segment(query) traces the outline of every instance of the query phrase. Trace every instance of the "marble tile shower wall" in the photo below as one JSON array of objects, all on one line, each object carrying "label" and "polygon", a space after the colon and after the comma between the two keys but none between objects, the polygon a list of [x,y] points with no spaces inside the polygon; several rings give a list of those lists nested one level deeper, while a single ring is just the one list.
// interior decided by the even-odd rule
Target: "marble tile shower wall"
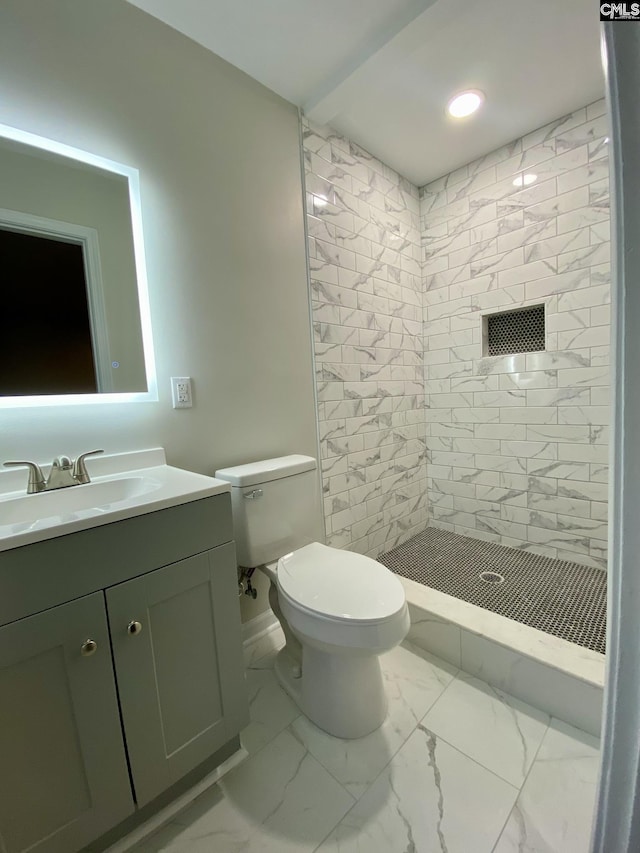
[{"label": "marble tile shower wall", "polygon": [[375,556],[422,530],[427,520],[422,325],[422,277],[419,226],[419,196],[417,188],[369,154],[329,128],[316,126],[303,119],[303,133],[313,319],[325,518],[328,544]]},{"label": "marble tile shower wall", "polygon": [[[424,329],[428,498],[431,524],[526,550],[601,567],[606,567],[610,277],[609,254],[609,192],[605,105],[601,100],[530,134],[421,189],[421,228],[424,256]],[[544,303],[546,314],[546,351],[497,357],[483,356],[482,317],[489,313]],[[515,177],[535,173],[537,181],[521,189],[513,185]]]}]

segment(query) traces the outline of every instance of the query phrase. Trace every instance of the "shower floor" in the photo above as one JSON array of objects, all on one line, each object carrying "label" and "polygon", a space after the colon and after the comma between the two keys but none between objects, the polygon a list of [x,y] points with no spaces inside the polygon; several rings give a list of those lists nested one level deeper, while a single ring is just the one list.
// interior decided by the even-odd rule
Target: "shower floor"
[{"label": "shower floor", "polygon": [[571,562],[537,555],[434,528],[427,527],[424,531],[398,547],[377,557],[378,561],[399,575],[532,627],[603,654],[605,650],[606,616],[606,572]]}]

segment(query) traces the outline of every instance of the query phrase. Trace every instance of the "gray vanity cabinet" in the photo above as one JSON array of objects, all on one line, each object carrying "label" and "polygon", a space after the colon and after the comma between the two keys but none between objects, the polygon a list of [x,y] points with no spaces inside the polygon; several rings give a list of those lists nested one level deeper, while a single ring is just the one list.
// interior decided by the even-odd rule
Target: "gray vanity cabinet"
[{"label": "gray vanity cabinet", "polygon": [[10,853],[74,853],[88,846],[100,850],[100,837],[131,826],[154,809],[136,813],[200,765],[209,769],[216,755],[227,756],[239,746],[238,733],[248,723],[230,500],[227,493],[0,552],[0,852]]},{"label": "gray vanity cabinet", "polygon": [[0,822],[0,849],[7,853],[27,851],[57,853],[75,851],[131,814],[134,810],[121,731],[103,593],[95,593],[0,628]]},{"label": "gray vanity cabinet", "polygon": [[241,647],[236,609],[228,605],[237,599],[234,544],[227,544],[107,589],[106,596],[125,737],[137,804],[142,807],[220,748],[248,722]]}]

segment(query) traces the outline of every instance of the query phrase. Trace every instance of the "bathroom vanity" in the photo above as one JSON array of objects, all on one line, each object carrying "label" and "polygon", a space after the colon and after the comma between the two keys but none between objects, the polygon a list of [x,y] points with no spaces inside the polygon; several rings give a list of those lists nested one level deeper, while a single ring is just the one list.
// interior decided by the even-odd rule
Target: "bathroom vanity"
[{"label": "bathroom vanity", "polygon": [[[4,524],[12,512],[22,519],[25,504],[0,496],[0,591],[0,847],[8,853],[31,850],[41,853],[77,852],[153,802],[196,768],[225,760],[239,748],[238,733],[249,721],[245,692],[230,497],[227,483],[165,466],[163,451],[147,451],[128,463],[146,465],[125,475],[138,483],[119,500],[38,520],[33,523]],[[74,489],[64,489],[60,501],[92,503]],[[125,474],[109,472],[90,485],[120,481]],[[94,462],[95,470],[113,468],[113,457]]]}]

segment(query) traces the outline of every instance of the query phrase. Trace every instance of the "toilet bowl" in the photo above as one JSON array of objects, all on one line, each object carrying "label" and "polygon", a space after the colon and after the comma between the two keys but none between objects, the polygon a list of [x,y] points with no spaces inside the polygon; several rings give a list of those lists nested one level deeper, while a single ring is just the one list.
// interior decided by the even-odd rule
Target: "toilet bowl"
[{"label": "toilet bowl", "polygon": [[409,629],[409,616],[403,588],[398,579],[384,566],[365,556],[332,548],[315,542],[291,553],[277,561],[276,580],[281,625],[289,627],[300,647],[292,647],[289,639],[276,660],[276,672],[282,685],[312,722],[332,735],[342,738],[357,738],[376,730],[385,719],[388,705],[378,657],[403,641]]},{"label": "toilet bowl", "polygon": [[320,510],[315,458],[295,455],[217,470],[215,476],[231,483],[234,535],[240,567],[262,569],[270,578],[269,602],[284,631],[286,642],[276,659],[275,670],[280,683],[310,720],[330,734],[342,738],[357,738],[376,730],[384,720],[388,706],[378,657],[401,642],[409,631],[409,616],[403,588],[397,576],[370,557],[324,545],[316,540]]}]

